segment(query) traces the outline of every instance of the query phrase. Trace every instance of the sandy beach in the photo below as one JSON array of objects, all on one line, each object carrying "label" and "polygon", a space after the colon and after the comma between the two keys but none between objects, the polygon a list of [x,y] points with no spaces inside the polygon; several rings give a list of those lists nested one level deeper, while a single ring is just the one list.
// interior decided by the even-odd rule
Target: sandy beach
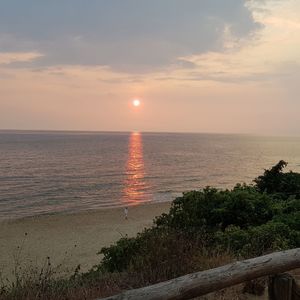
[{"label": "sandy beach", "polygon": [[86,271],[94,265],[99,263],[102,257],[96,254],[102,247],[110,245],[125,235],[134,236],[144,228],[151,226],[154,217],[168,211],[171,203],[161,203],[157,204],[148,204],[129,207],[128,219],[125,221],[123,208],[104,209],[100,210],[84,212],[70,215],[57,215],[41,216],[15,220],[3,221],[0,224],[0,269],[3,277],[12,279],[12,270],[19,261],[22,268],[41,266],[48,256],[53,265],[63,264],[61,272],[72,272],[79,263],[82,271]]}]

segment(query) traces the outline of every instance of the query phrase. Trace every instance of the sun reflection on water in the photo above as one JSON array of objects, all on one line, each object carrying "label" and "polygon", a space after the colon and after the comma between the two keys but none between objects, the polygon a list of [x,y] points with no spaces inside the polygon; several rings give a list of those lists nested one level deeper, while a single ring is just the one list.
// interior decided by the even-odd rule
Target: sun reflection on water
[{"label": "sun reflection on water", "polygon": [[144,165],[143,150],[142,137],[141,133],[135,132],[131,134],[129,140],[128,158],[126,166],[126,172],[125,187],[123,192],[123,198],[124,202],[131,204],[136,204],[147,201],[146,191],[149,187],[145,181],[145,170]]}]

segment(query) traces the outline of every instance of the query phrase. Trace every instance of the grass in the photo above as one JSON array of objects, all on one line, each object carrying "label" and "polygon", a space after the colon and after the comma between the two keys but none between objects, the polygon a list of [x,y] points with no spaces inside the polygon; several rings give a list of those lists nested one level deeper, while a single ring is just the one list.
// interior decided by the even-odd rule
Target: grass
[{"label": "grass", "polygon": [[[178,277],[182,275],[198,271],[205,270],[227,264],[235,260],[234,256],[225,251],[214,251],[206,249],[204,239],[192,239],[177,231],[171,231],[162,236],[160,231],[147,237],[147,251],[137,254],[124,271],[112,272],[103,267],[103,262],[83,274],[78,265],[68,276],[63,262],[57,265],[52,264],[50,257],[46,257],[42,266],[26,266],[23,248],[27,235],[25,235],[14,255],[14,265],[12,269],[13,279],[8,279],[0,276],[0,300],[34,300],[38,299],[51,300],[66,300],[93,299],[105,297],[120,293],[125,290],[139,288]],[[241,285],[198,298],[207,300],[220,299],[244,299],[242,293],[245,287]],[[249,287],[253,290],[253,284]]]},{"label": "grass", "polygon": [[[169,268],[163,264],[159,267],[155,266],[137,270],[135,265],[130,266],[126,272],[117,272],[111,273],[102,271],[96,267],[88,272],[84,273],[80,273],[80,265],[75,269],[72,275],[67,278],[60,277],[63,265],[53,266],[49,257],[45,259],[43,266],[26,268],[22,266],[20,258],[15,261],[15,265],[13,269],[14,278],[11,280],[1,278],[0,283],[0,300],[31,300],[35,299],[56,300],[67,300],[92,299],[104,297],[119,293],[125,290],[142,287],[192,272],[211,268],[226,264],[233,260],[229,254],[223,253],[207,253],[203,248],[198,253],[192,256],[189,254],[190,263],[183,268],[183,264],[176,264],[179,268],[173,268],[171,273]],[[213,299],[223,299],[224,293],[219,294],[218,298],[210,298]],[[182,253],[178,260],[181,260],[186,254]]]}]

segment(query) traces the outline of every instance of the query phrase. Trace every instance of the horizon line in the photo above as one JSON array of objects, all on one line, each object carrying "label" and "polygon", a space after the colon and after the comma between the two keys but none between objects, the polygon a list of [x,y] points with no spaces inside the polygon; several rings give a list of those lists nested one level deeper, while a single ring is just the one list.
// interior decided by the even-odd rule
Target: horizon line
[{"label": "horizon line", "polygon": [[134,132],[154,134],[201,134],[206,135],[204,134],[211,135],[236,135],[246,136],[269,137],[276,137],[281,138],[294,137],[300,137],[300,135],[294,134],[296,135],[290,135],[292,134],[286,135],[264,134],[254,133],[248,132],[250,133],[234,132],[221,132],[187,131],[154,131],[148,130],[144,131],[132,130],[85,130],[63,129],[0,129],[0,133],[9,132],[24,132],[24,133],[28,132],[35,133],[33,132],[39,133],[37,132],[46,133],[78,133],[85,134],[92,133],[90,134],[97,133],[110,133],[114,134],[119,133],[134,133]]}]

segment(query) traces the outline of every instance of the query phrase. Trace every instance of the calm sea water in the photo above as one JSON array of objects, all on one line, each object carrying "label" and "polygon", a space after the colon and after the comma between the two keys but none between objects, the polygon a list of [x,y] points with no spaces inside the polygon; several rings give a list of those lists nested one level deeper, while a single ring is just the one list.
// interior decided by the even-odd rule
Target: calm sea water
[{"label": "calm sea water", "polygon": [[259,137],[236,135],[188,134],[132,133],[80,133],[36,132],[8,132],[0,132],[0,219],[17,218],[42,214],[70,212],[151,202],[169,201],[184,191],[201,188],[209,185],[221,188],[231,188],[238,182],[250,183],[254,178],[262,173],[264,168],[268,168],[282,159],[289,161],[288,170],[300,171],[300,138]]}]

